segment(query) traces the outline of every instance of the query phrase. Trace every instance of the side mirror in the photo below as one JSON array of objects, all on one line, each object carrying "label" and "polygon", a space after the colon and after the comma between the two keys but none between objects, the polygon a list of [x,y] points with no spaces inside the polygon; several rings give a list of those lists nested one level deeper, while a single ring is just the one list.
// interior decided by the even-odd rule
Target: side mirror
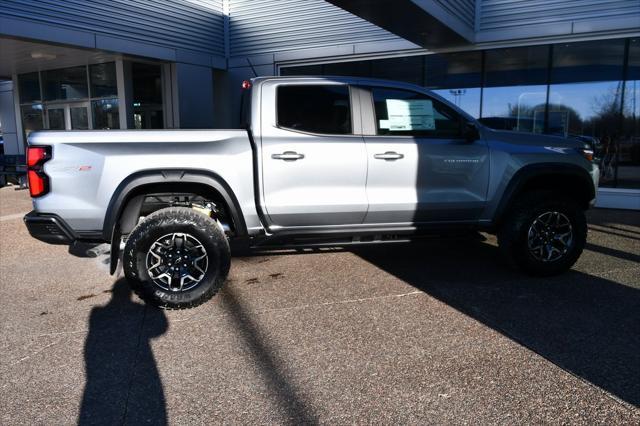
[{"label": "side mirror", "polygon": [[475,142],[476,140],[480,139],[480,134],[475,124],[471,122],[466,122],[464,126],[463,132],[463,136],[465,140],[469,143]]}]

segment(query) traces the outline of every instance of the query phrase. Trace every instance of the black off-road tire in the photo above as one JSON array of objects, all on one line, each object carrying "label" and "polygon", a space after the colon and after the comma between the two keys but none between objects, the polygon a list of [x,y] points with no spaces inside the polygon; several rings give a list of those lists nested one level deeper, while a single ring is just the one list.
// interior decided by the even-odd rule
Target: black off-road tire
[{"label": "black off-road tire", "polygon": [[[183,309],[197,306],[211,299],[222,287],[227,277],[230,266],[230,249],[226,236],[215,221],[207,216],[190,208],[173,207],[159,210],[146,217],[131,233],[125,245],[123,257],[123,266],[126,277],[134,291],[144,300],[164,309]],[[165,235],[173,233],[183,233],[195,237],[204,247],[208,257],[208,266],[204,277],[191,289],[184,291],[169,291],[158,286],[150,277],[147,271],[147,253],[154,242]]]},{"label": "black off-road tire", "polygon": [[[570,269],[580,257],[586,243],[587,227],[585,213],[579,204],[565,195],[544,191],[522,194],[506,214],[506,219],[499,229],[497,234],[499,247],[504,257],[511,266],[533,276],[550,276],[562,273]],[[527,241],[529,229],[535,219],[545,212],[560,212],[568,218],[571,224],[573,235],[572,241],[566,253],[557,260],[544,262],[534,257],[529,249]]]}]

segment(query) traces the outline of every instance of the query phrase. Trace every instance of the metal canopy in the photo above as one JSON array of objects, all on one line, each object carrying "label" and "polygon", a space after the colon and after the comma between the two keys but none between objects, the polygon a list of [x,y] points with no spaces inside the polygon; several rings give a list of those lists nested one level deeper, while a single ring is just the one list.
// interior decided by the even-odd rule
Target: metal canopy
[{"label": "metal canopy", "polygon": [[[432,49],[471,44],[473,37],[473,29],[468,27],[452,15],[448,16],[440,10],[435,10],[438,6],[433,2],[422,1],[418,4],[410,0],[327,0],[327,1],[403,38],[423,47]],[[430,5],[432,10],[428,10]]]}]

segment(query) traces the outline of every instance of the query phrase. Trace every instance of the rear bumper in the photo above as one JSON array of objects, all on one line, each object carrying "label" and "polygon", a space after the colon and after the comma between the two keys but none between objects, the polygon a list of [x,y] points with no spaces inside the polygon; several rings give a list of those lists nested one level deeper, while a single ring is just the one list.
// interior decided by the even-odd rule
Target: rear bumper
[{"label": "rear bumper", "polygon": [[23,220],[31,236],[41,241],[51,244],[57,244],[70,245],[77,239],[75,235],[64,221],[56,215],[52,214],[41,214],[33,211],[24,216]]}]

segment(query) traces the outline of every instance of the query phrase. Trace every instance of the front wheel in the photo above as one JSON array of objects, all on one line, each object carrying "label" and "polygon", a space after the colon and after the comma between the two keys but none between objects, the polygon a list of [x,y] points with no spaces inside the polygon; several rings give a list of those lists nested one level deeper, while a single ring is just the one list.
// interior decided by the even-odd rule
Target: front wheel
[{"label": "front wheel", "polygon": [[530,275],[547,276],[559,274],[571,268],[580,256],[586,243],[587,228],[585,214],[578,204],[571,199],[551,193],[533,193],[523,195],[509,212],[507,218],[498,233],[498,243],[503,254],[510,264]]},{"label": "front wheel", "polygon": [[216,294],[225,282],[230,266],[230,249],[223,231],[215,221],[203,214],[188,208],[165,208],[150,214],[132,231],[125,245],[123,260],[125,276],[137,293],[144,299],[162,308],[175,309],[195,307],[205,302]]}]

